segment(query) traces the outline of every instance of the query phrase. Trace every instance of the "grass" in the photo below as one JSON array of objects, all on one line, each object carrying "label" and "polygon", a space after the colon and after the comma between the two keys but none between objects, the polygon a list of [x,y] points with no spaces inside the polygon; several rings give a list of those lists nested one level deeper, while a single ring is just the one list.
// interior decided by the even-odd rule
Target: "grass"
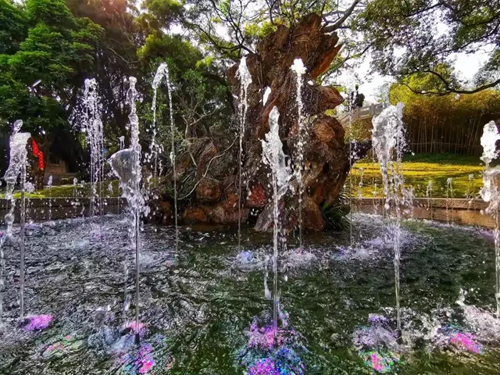
[{"label": "grass", "polygon": [[[415,197],[425,197],[428,184],[432,180],[432,197],[447,197],[447,179],[452,178],[453,198],[468,198],[478,196],[483,183],[482,176],[484,169],[484,164],[476,157],[464,156],[453,154],[420,154],[418,155],[406,155],[403,160],[403,168],[406,188],[413,186]],[[358,198],[360,190],[365,198],[382,197],[382,182],[379,163],[363,160],[354,165],[348,180],[346,186],[352,186],[352,195]],[[362,185],[360,188],[361,177],[362,175]]]},{"label": "grass", "polygon": [[[91,188],[89,183],[85,183],[74,185],[65,185],[55,186],[31,193],[26,193],[26,197],[31,199],[44,198],[54,198],[91,197]],[[104,197],[119,197],[121,194],[118,184],[118,180],[111,181],[106,181],[97,185],[97,191],[102,191]],[[14,194],[14,198],[20,198],[21,193],[17,190]],[[5,193],[0,194],[0,198],[5,198]]]},{"label": "grass", "polygon": [[[413,186],[415,197],[425,197],[428,183],[432,181],[433,186],[432,197],[446,197],[447,178],[452,178],[453,198],[467,198],[478,196],[479,190],[482,186],[482,176],[484,169],[484,164],[476,157],[465,156],[453,154],[419,154],[417,155],[406,155],[403,160],[403,167],[405,179],[405,187]],[[352,195],[358,198],[360,190],[364,198],[382,197],[382,182],[379,163],[368,160],[362,160],[354,165],[346,185],[350,186],[352,180]],[[90,197],[90,184],[85,184],[55,186],[26,195],[29,198],[49,198]],[[121,193],[118,184],[118,180],[104,182],[100,186],[105,197],[119,197]],[[15,192],[14,197],[19,198],[21,193]],[[361,188],[359,185],[361,181],[361,175],[363,175]],[[4,198],[4,194],[0,194],[0,198]]]}]

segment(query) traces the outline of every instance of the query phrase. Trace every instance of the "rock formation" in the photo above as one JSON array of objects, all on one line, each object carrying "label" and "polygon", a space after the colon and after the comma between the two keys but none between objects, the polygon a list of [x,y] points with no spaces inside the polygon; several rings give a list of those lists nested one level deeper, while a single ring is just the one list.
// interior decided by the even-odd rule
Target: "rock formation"
[{"label": "rock formation", "polygon": [[[244,139],[243,210],[244,220],[248,217],[250,209],[258,215],[255,228],[259,230],[267,230],[271,227],[269,172],[267,166],[263,165],[261,141],[269,130],[269,113],[275,105],[280,111],[280,136],[284,145],[284,150],[292,166],[297,157],[298,122],[295,74],[290,68],[296,58],[301,58],[307,68],[302,93],[305,134],[303,184],[305,193],[303,199],[303,229],[322,230],[325,226],[320,207],[336,204],[350,169],[349,150],[354,150],[354,159],[363,157],[371,146],[369,142],[349,146],[346,142],[344,127],[333,117],[324,112],[333,109],[344,101],[335,87],[318,85],[314,80],[327,70],[341,48],[337,33],[324,33],[321,17],[313,14],[303,17],[292,29],[282,26],[257,45],[256,53],[247,55],[247,65],[253,79],[248,92],[248,109]],[[186,223],[203,222],[226,224],[237,222],[238,216],[236,141],[231,150],[221,155],[227,144],[217,144],[217,140],[204,139],[190,149],[197,165],[193,168],[191,157],[180,159],[177,179],[185,178],[187,173],[192,173],[195,183],[190,204],[183,212],[183,218]],[[298,221],[298,194],[288,193],[282,203],[286,208],[283,223],[286,229],[295,229]],[[235,95],[239,94],[239,82],[236,76],[237,64],[228,70],[228,79]],[[271,93],[265,105],[262,100],[267,87],[271,87]],[[296,191],[298,181],[291,181]]]}]

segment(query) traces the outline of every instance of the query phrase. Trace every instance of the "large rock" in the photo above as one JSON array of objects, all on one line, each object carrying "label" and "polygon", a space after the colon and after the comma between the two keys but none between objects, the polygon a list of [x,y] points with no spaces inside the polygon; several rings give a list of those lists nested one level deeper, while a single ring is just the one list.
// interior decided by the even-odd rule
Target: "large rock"
[{"label": "large rock", "polygon": [[[188,206],[183,215],[185,223],[197,222],[229,224],[238,222],[240,212],[242,221],[247,219],[249,209],[258,214],[256,230],[267,230],[272,229],[272,193],[269,167],[262,163],[262,141],[269,130],[269,114],[276,105],[281,115],[279,121],[280,136],[287,159],[292,166],[298,161],[299,130],[295,74],[290,68],[296,58],[301,58],[307,69],[304,79],[302,95],[304,124],[303,173],[303,228],[321,231],[326,225],[319,208],[337,203],[351,166],[348,153],[353,150],[355,159],[364,156],[371,146],[370,142],[348,145],[345,141],[345,132],[340,122],[325,113],[342,103],[343,98],[333,86],[322,86],[317,84],[319,76],[326,71],[341,49],[336,33],[325,32],[320,15],[310,14],[297,21],[293,27],[278,26],[276,31],[257,44],[255,52],[247,55],[247,65],[253,80],[248,89],[248,106],[245,130],[243,137],[242,209],[238,211],[238,186],[239,182],[237,158],[238,154],[238,142],[234,140],[234,133],[225,133],[224,128],[214,130],[211,138],[196,139],[191,141],[188,153],[179,157],[176,177],[181,186],[182,203]],[[285,231],[296,230],[298,223],[298,180],[294,174],[288,194],[280,201],[281,222]],[[236,75],[238,63],[228,69],[228,79],[235,97],[240,96],[240,84]],[[263,94],[268,86],[272,89],[267,101],[263,104]]]},{"label": "large rock", "polygon": [[[247,55],[247,63],[252,79],[248,94],[247,129],[244,139],[245,157],[244,164],[245,174],[250,192],[246,201],[246,207],[263,208],[256,225],[256,230],[267,230],[271,227],[272,221],[270,170],[262,164],[262,150],[261,143],[269,129],[268,121],[271,110],[276,106],[281,114],[279,119],[280,133],[284,151],[292,165],[297,162],[299,138],[297,114],[296,77],[290,68],[296,58],[301,58],[307,69],[304,79],[302,95],[304,122],[304,160],[302,178],[304,187],[303,208],[303,227],[314,230],[322,230],[325,225],[320,208],[324,204],[331,204],[338,200],[350,168],[349,155],[350,146],[345,143],[345,132],[341,124],[334,118],[326,115],[325,111],[333,109],[344,101],[335,87],[318,85],[314,79],[326,71],[341,48],[336,33],[324,33],[321,17],[311,14],[300,19],[292,29],[281,26],[258,45],[255,54]],[[285,205],[281,210],[282,224],[286,230],[295,230],[298,224],[298,196],[291,191],[298,192],[298,180],[294,177],[291,182],[292,187],[280,206]],[[240,88],[236,73],[239,65],[235,64],[228,72],[229,81],[235,87],[234,94],[239,96]],[[262,94],[266,87],[271,87],[271,93],[266,104],[262,103]],[[358,157],[362,157],[367,148],[361,148]]]},{"label": "large rock", "polygon": [[205,178],[201,180],[196,188],[196,200],[201,203],[213,203],[218,202],[221,198],[222,193],[221,190],[221,184],[218,180],[211,178]]},{"label": "large rock", "polygon": [[188,207],[184,212],[182,217],[184,223],[189,224],[204,223],[208,223],[208,216],[205,210],[201,207]]}]

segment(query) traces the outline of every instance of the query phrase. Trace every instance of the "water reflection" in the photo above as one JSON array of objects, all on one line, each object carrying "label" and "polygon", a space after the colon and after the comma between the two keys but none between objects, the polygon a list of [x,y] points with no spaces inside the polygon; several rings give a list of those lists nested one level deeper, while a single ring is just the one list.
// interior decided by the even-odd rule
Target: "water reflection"
[{"label": "water reflection", "polygon": [[[500,355],[496,350],[500,329],[488,319],[489,329],[479,322],[494,309],[495,301],[491,291],[496,272],[491,261],[491,238],[476,230],[409,221],[402,225],[407,239],[402,242],[402,287],[406,288],[404,304],[409,309],[402,311],[404,342],[411,342],[404,351],[386,349],[401,357],[391,367],[385,354],[372,347],[357,348],[353,342],[353,333],[363,326],[370,327],[367,318],[374,313],[385,316],[393,330],[394,311],[385,308],[393,304],[392,248],[378,245],[377,238],[381,236],[381,220],[365,216],[356,219],[360,247],[370,247],[376,256],[368,258],[347,252],[349,237],[338,233],[316,235],[306,239],[307,248],[283,256],[281,302],[291,316],[292,324],[280,324],[284,345],[294,351],[250,351],[245,355],[239,351],[253,342],[267,342],[269,317],[261,314],[270,308],[262,293],[263,273],[259,263],[268,250],[269,236],[243,231],[246,255],[238,251],[236,233],[186,230],[180,233],[181,246],[177,252],[174,247],[175,230],[167,227],[144,227],[144,249],[141,259],[141,321],[146,330],[136,342],[137,327],[126,327],[133,318],[125,309],[127,295],[133,294],[133,275],[124,275],[124,262],[132,270],[135,262],[121,218],[106,218],[103,242],[88,238],[90,224],[82,220],[59,222],[53,226],[30,226],[27,235],[27,259],[26,309],[28,313],[54,316],[47,329],[25,331],[28,321],[18,322],[17,284],[18,260],[15,248],[6,246],[6,298],[5,315],[9,323],[0,330],[0,374],[101,374],[144,371],[151,374],[239,374],[255,365],[259,371],[277,359],[304,373],[315,375],[372,373],[374,367],[389,367],[404,375],[430,374],[449,375],[451,363],[456,373],[493,375],[500,373]],[[461,289],[468,291],[461,306],[456,303]]]}]

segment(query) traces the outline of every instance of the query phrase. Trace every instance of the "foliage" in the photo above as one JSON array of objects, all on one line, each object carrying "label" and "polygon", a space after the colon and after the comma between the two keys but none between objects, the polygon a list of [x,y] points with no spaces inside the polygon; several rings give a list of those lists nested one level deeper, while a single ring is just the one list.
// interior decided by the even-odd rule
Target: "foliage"
[{"label": "foliage", "polygon": [[[403,166],[406,188],[412,187],[416,197],[426,197],[427,185],[432,181],[432,198],[445,198],[448,177],[453,179],[453,198],[466,198],[479,197],[479,189],[483,186],[482,178],[484,167],[478,157],[465,156],[454,154],[418,154],[414,155],[408,154],[403,158]],[[383,189],[379,163],[368,160],[363,160],[355,164],[349,177],[352,181],[347,181],[346,185],[352,184],[353,188],[352,197],[359,197],[360,191],[363,198],[382,197]]]},{"label": "foliage", "polygon": [[233,61],[237,60],[242,54],[255,51],[256,42],[273,32],[281,25],[289,27],[296,23],[301,17],[311,13],[315,13],[323,17],[325,32],[333,32],[339,30],[347,24],[347,20],[357,12],[360,0],[353,0],[352,4],[344,8],[338,2],[309,0],[287,1],[280,1],[268,0],[260,2],[249,0],[185,0],[185,11],[179,15],[179,22],[194,33],[202,43],[210,47],[215,54]]},{"label": "foliage", "polygon": [[348,203],[350,194],[346,183],[346,187],[339,197],[337,201],[331,204],[324,204],[321,208],[321,213],[323,218],[325,222],[326,229],[333,230],[343,230],[347,228],[351,225],[348,214],[349,214],[349,210]]},{"label": "foliage", "polygon": [[18,48],[20,43],[26,37],[26,29],[27,19],[25,14],[20,7],[16,6],[11,2],[6,0],[2,0],[0,3],[0,54],[10,54],[15,52]]},{"label": "foliage", "polygon": [[408,132],[408,140],[411,150],[418,153],[439,152],[455,152],[479,156],[481,152],[480,139],[483,127],[488,121],[500,119],[500,91],[490,89],[468,95],[449,94],[444,96],[424,96],[416,93],[407,87],[410,86],[417,90],[437,90],[443,84],[431,74],[418,74],[404,79],[399,83],[392,85],[390,92],[390,99],[393,104],[400,102],[405,103],[404,114],[404,119]]},{"label": "foliage", "polygon": [[[76,91],[82,79],[83,72],[93,63],[95,47],[101,34],[102,29],[87,19],[75,19],[63,0],[28,0],[24,7],[4,0],[0,0],[0,19],[10,20],[0,34],[0,124],[2,132],[9,134],[11,130],[8,124],[18,119],[24,120],[23,130],[32,132],[46,156],[49,156],[50,147],[59,132],[71,133],[68,121],[68,108],[72,108],[76,102]],[[59,145],[59,154],[76,161],[81,155],[75,147],[76,139],[66,137],[67,142]]]},{"label": "foliage", "polygon": [[[445,1],[423,0],[414,1],[398,0],[374,0],[369,3],[354,23],[364,35],[364,45],[370,46],[373,53],[373,68],[384,74],[396,75],[400,77],[421,73],[430,73],[440,80],[443,86],[438,93],[456,92],[461,93],[471,93],[499,85],[500,77],[490,74],[498,72],[498,61],[499,47],[498,30],[500,26],[500,2],[496,0],[489,1],[467,0],[449,0]],[[441,64],[458,52],[473,53],[482,47],[493,47],[493,52],[487,65],[477,81],[478,87],[465,88],[461,82],[450,81],[437,70]],[[486,72],[490,73],[488,78]]]}]

